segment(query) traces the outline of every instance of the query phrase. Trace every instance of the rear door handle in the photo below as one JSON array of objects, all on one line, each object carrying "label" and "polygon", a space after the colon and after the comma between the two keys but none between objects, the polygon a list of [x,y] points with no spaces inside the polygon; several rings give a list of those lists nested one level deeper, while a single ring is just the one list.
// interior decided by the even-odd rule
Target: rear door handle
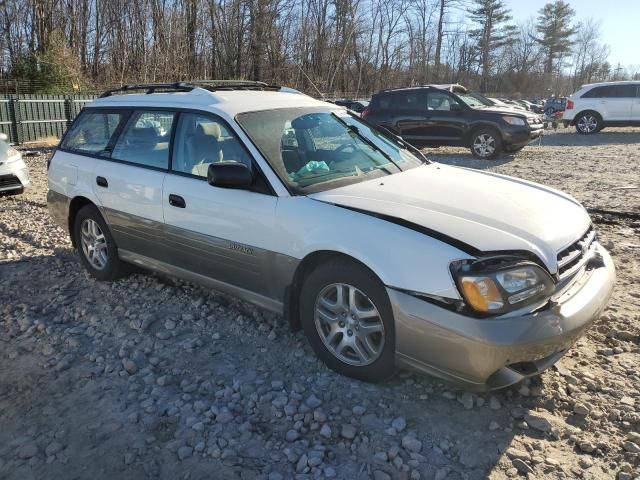
[{"label": "rear door handle", "polygon": [[108,183],[107,179],[101,176],[97,176],[99,177],[96,177],[96,184],[101,187],[106,188],[108,188]]},{"label": "rear door handle", "polygon": [[172,206],[179,208],[186,208],[186,203],[183,197],[174,194],[170,194],[169,197],[169,204]]}]

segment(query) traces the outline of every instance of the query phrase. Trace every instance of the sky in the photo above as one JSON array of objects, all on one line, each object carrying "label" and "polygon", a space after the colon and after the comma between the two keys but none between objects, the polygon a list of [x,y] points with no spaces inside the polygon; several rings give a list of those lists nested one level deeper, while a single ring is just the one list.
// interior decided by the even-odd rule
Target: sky
[{"label": "sky", "polygon": [[[614,66],[620,63],[624,66],[635,65],[640,65],[640,28],[638,24],[640,17],[640,0],[567,0],[576,13],[576,20],[586,19],[591,17],[601,21],[602,42],[610,46],[610,52],[609,63]],[[537,13],[549,0],[505,0],[511,10],[515,21],[525,20],[532,16],[537,17]]]}]

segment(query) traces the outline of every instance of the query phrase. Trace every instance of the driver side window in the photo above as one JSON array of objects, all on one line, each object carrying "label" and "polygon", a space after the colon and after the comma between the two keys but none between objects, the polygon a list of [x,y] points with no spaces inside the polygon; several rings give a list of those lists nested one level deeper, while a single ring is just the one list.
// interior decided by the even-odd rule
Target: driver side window
[{"label": "driver side window", "polygon": [[240,162],[251,168],[252,164],[250,156],[236,136],[223,121],[208,115],[193,113],[181,113],[178,123],[172,161],[172,170],[206,178],[209,165],[216,162]]}]

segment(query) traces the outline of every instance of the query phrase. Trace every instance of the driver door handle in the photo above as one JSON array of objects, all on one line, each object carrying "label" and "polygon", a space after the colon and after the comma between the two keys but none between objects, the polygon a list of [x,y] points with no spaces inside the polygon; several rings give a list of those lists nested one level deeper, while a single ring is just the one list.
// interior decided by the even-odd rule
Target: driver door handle
[{"label": "driver door handle", "polygon": [[186,208],[186,203],[183,197],[174,194],[170,194],[169,197],[169,204],[172,206],[179,208]]}]

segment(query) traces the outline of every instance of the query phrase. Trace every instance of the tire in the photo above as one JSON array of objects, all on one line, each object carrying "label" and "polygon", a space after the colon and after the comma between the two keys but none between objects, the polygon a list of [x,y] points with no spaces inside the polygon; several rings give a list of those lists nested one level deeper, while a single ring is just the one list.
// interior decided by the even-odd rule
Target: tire
[{"label": "tire", "polygon": [[[118,256],[117,246],[105,221],[95,205],[85,205],[76,214],[73,231],[75,243],[79,254],[81,263],[90,275],[98,280],[105,281],[114,280],[126,273],[128,269]],[[85,240],[83,241],[83,228]],[[95,256],[90,254],[96,252]],[[102,262],[103,266],[99,267]]]},{"label": "tire", "polygon": [[[392,377],[395,372],[395,329],[392,308],[383,284],[370,272],[358,264],[340,259],[330,261],[320,265],[308,275],[302,287],[300,298],[300,316],[303,329],[310,344],[317,356],[331,369],[341,374],[368,382],[380,382]],[[354,313],[358,311],[370,313],[368,318],[360,317]],[[339,302],[338,290],[342,291],[344,303]],[[367,334],[362,331],[366,328],[371,329],[371,333]]]},{"label": "tire", "polygon": [[469,147],[473,156],[478,159],[487,160],[494,159],[500,156],[503,150],[502,141],[501,137],[498,131],[492,128],[487,127],[476,130],[471,134]]},{"label": "tire", "polygon": [[598,132],[604,128],[602,118],[596,112],[586,111],[588,112],[583,112],[578,115],[575,120],[575,125],[577,133],[584,135],[588,135],[593,134]]}]

